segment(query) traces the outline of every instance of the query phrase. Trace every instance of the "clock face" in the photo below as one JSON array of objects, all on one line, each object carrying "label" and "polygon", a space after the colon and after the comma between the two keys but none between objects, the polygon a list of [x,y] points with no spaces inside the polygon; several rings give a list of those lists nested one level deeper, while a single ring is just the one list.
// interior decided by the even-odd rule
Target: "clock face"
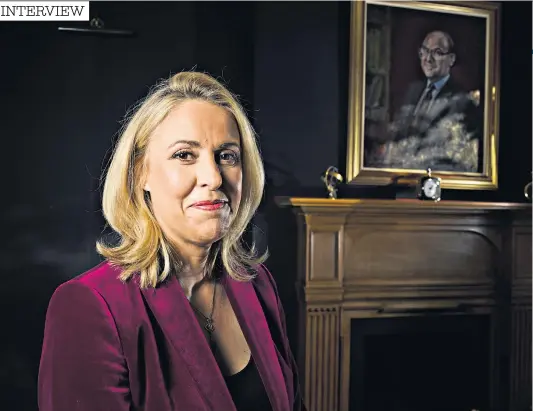
[{"label": "clock face", "polygon": [[428,179],[424,182],[423,189],[424,195],[429,198],[433,198],[437,193],[438,187],[438,185],[436,181],[432,179]]}]

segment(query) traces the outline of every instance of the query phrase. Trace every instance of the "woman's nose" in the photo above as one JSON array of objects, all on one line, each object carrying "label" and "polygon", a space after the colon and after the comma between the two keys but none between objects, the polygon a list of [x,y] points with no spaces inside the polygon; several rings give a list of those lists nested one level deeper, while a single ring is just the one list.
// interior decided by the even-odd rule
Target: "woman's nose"
[{"label": "woman's nose", "polygon": [[198,185],[203,186],[207,186],[209,189],[214,190],[218,189],[222,184],[222,176],[219,165],[217,163],[214,158],[206,160],[197,164],[197,179]]}]

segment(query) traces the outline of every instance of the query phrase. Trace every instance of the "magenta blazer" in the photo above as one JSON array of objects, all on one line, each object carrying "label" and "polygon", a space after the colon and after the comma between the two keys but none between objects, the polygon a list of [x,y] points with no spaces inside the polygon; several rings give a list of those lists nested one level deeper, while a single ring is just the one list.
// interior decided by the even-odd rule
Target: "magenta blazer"
[{"label": "magenta blazer", "polygon": [[[105,262],[87,272],[59,286],[52,297],[47,312],[38,385],[39,411],[235,411],[235,407],[222,375],[195,316],[177,279],[173,277],[155,289],[141,290],[134,280],[124,283],[117,279],[120,271]],[[237,282],[225,274],[222,281],[250,348],[274,411],[305,410],[300,393],[296,366],[288,342],[283,311],[274,280],[266,268],[260,265],[256,279],[250,282]]]}]

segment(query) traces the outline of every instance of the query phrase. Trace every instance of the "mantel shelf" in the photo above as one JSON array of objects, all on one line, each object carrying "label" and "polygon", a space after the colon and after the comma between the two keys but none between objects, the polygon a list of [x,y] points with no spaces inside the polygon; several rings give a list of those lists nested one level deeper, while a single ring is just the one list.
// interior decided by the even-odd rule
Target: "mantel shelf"
[{"label": "mantel shelf", "polygon": [[316,211],[323,212],[327,211],[334,212],[347,212],[359,210],[381,210],[386,209],[402,211],[431,211],[436,213],[443,212],[477,212],[500,211],[527,211],[531,212],[533,206],[529,203],[485,202],[461,201],[449,201],[445,200],[438,202],[426,201],[422,201],[415,199],[357,199],[353,198],[347,199],[313,198],[300,197],[277,197],[275,200],[278,206],[298,208],[305,212],[311,212]]}]

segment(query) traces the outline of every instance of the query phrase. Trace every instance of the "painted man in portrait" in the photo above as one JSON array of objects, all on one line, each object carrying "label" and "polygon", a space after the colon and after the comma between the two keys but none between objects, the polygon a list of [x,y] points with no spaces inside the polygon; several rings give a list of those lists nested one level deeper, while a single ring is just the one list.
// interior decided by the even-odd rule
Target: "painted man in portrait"
[{"label": "painted man in portrait", "polygon": [[408,169],[425,169],[429,167],[438,171],[478,172],[479,141],[481,126],[478,116],[479,91],[466,91],[455,81],[452,70],[456,61],[454,42],[450,35],[443,31],[434,31],[427,34],[418,51],[420,66],[425,77],[424,81],[417,81],[409,84],[401,107],[390,124],[374,159],[382,167]]}]

